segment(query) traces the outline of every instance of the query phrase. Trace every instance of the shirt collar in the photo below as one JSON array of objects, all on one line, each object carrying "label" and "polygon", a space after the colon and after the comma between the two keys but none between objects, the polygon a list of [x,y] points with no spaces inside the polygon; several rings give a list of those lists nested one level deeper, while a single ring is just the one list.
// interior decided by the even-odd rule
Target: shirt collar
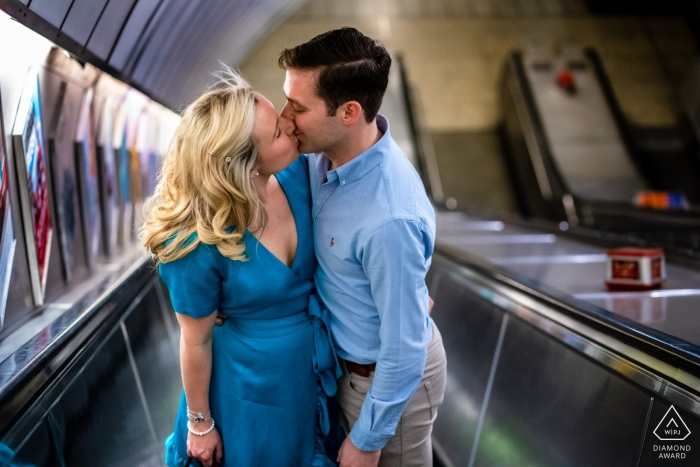
[{"label": "shirt collar", "polygon": [[[328,172],[328,179],[331,180],[331,173],[336,172],[339,180],[342,185],[353,182],[361,178],[376,166],[381,163],[390,152],[391,139],[389,121],[382,115],[377,113],[376,123],[379,130],[383,132],[383,136],[374,145],[364,152],[350,161],[333,171]],[[325,155],[321,157],[327,159]]]}]

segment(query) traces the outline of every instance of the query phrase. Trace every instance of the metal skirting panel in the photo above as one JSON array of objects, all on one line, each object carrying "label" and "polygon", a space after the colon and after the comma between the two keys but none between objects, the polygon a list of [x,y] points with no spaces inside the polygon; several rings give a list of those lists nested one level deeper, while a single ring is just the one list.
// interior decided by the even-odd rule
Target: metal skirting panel
[{"label": "metal skirting panel", "polygon": [[[623,357],[601,348],[573,330],[566,329],[535,311],[526,311],[529,302],[515,303],[497,287],[490,287],[487,281],[475,281],[462,267],[441,254],[436,254],[428,278],[430,293],[435,300],[432,316],[441,331],[447,354],[448,372],[445,399],[434,427],[434,436],[448,462],[455,465],[503,467],[581,465],[610,466],[657,466],[660,445],[675,443],[660,441],[653,433],[672,403],[692,432],[700,432],[700,418],[694,408],[694,395],[681,390],[662,375],[654,375]],[[700,450],[700,444],[692,438],[686,444],[694,447],[681,465],[697,465],[694,452]]]},{"label": "metal skirting panel", "polygon": [[155,274],[151,274],[146,285],[134,299],[116,324],[85,348],[62,375],[38,399],[0,440],[0,467],[19,465],[45,466],[86,465],[112,466],[123,465],[161,465],[163,458],[163,441],[173,428],[176,405],[181,393],[177,347],[170,304],[160,289],[162,285]]},{"label": "metal skirting panel", "polygon": [[56,423],[59,440],[67,465],[138,465],[143,459],[156,458],[157,449],[138,390],[138,381],[129,360],[127,346],[120,328],[115,328],[105,342],[56,402],[50,413]]},{"label": "metal skirting panel", "polygon": [[138,312],[134,311],[123,321],[134,357],[136,369],[142,388],[145,399],[154,427],[157,443],[161,449],[163,442],[170,433],[175,423],[176,409],[179,402],[182,387],[178,362],[178,347],[169,331],[164,316],[158,311],[169,308],[169,303],[162,302],[160,294],[155,290],[159,285],[154,288],[154,293],[146,295]]},{"label": "metal skirting panel", "polygon": [[[38,423],[26,438],[21,443],[14,453],[5,444],[0,444],[0,459],[5,455],[14,456],[7,459],[15,462],[21,459],[22,465],[38,466],[64,466],[65,464],[53,438],[52,429],[50,420],[47,416]],[[1,464],[3,467],[17,464],[12,464],[8,462],[7,464]]]},{"label": "metal skirting panel", "polygon": [[586,465],[618,467],[635,465],[642,436],[644,432],[650,397],[632,384],[530,326],[521,320],[512,319],[508,327],[485,419],[485,426],[478,449],[475,466],[511,466],[536,465],[541,466]]},{"label": "metal skirting panel", "polygon": [[448,379],[446,387],[446,395],[433,434],[455,465],[468,466],[472,450],[472,446],[477,435],[480,417],[480,408],[483,404],[502,322],[505,314],[486,301],[472,294],[450,275],[438,273],[439,281],[435,277],[430,288],[430,295],[437,298],[432,315],[442,335],[448,361]]}]

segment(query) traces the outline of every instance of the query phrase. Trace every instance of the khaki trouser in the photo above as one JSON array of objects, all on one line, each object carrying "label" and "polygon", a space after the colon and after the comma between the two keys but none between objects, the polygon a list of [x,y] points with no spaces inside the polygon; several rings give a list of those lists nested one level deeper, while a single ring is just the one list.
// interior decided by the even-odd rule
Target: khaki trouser
[{"label": "khaki trouser", "polygon": [[[432,458],[431,431],[439,408],[443,401],[446,378],[446,358],[441,335],[431,318],[433,335],[429,345],[424,376],[398,423],[395,434],[384,447],[379,462],[379,467],[428,467],[433,465]],[[341,409],[341,423],[348,434],[359,417],[364,398],[372,384],[374,372],[366,377],[344,371],[339,383],[338,398]]]}]

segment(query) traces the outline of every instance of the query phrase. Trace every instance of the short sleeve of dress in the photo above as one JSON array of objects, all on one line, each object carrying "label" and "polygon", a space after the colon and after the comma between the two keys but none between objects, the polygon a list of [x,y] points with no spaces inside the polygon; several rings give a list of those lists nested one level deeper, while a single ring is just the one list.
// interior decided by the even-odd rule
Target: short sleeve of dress
[{"label": "short sleeve of dress", "polygon": [[219,308],[222,279],[214,253],[209,245],[200,243],[196,248],[185,256],[174,261],[159,264],[159,273],[168,288],[175,312],[189,315],[194,318],[202,318],[210,315]]}]

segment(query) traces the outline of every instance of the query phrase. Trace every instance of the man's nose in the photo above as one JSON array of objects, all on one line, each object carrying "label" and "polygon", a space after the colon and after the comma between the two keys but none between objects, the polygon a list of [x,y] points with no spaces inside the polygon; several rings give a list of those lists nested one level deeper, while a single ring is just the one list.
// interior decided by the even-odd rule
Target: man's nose
[{"label": "man's nose", "polygon": [[280,115],[280,125],[285,134],[289,135],[293,134],[296,129],[296,126],[293,120],[283,115]]},{"label": "man's nose", "polygon": [[294,120],[294,116],[293,109],[289,102],[286,102],[280,114],[280,116],[292,121]]}]

